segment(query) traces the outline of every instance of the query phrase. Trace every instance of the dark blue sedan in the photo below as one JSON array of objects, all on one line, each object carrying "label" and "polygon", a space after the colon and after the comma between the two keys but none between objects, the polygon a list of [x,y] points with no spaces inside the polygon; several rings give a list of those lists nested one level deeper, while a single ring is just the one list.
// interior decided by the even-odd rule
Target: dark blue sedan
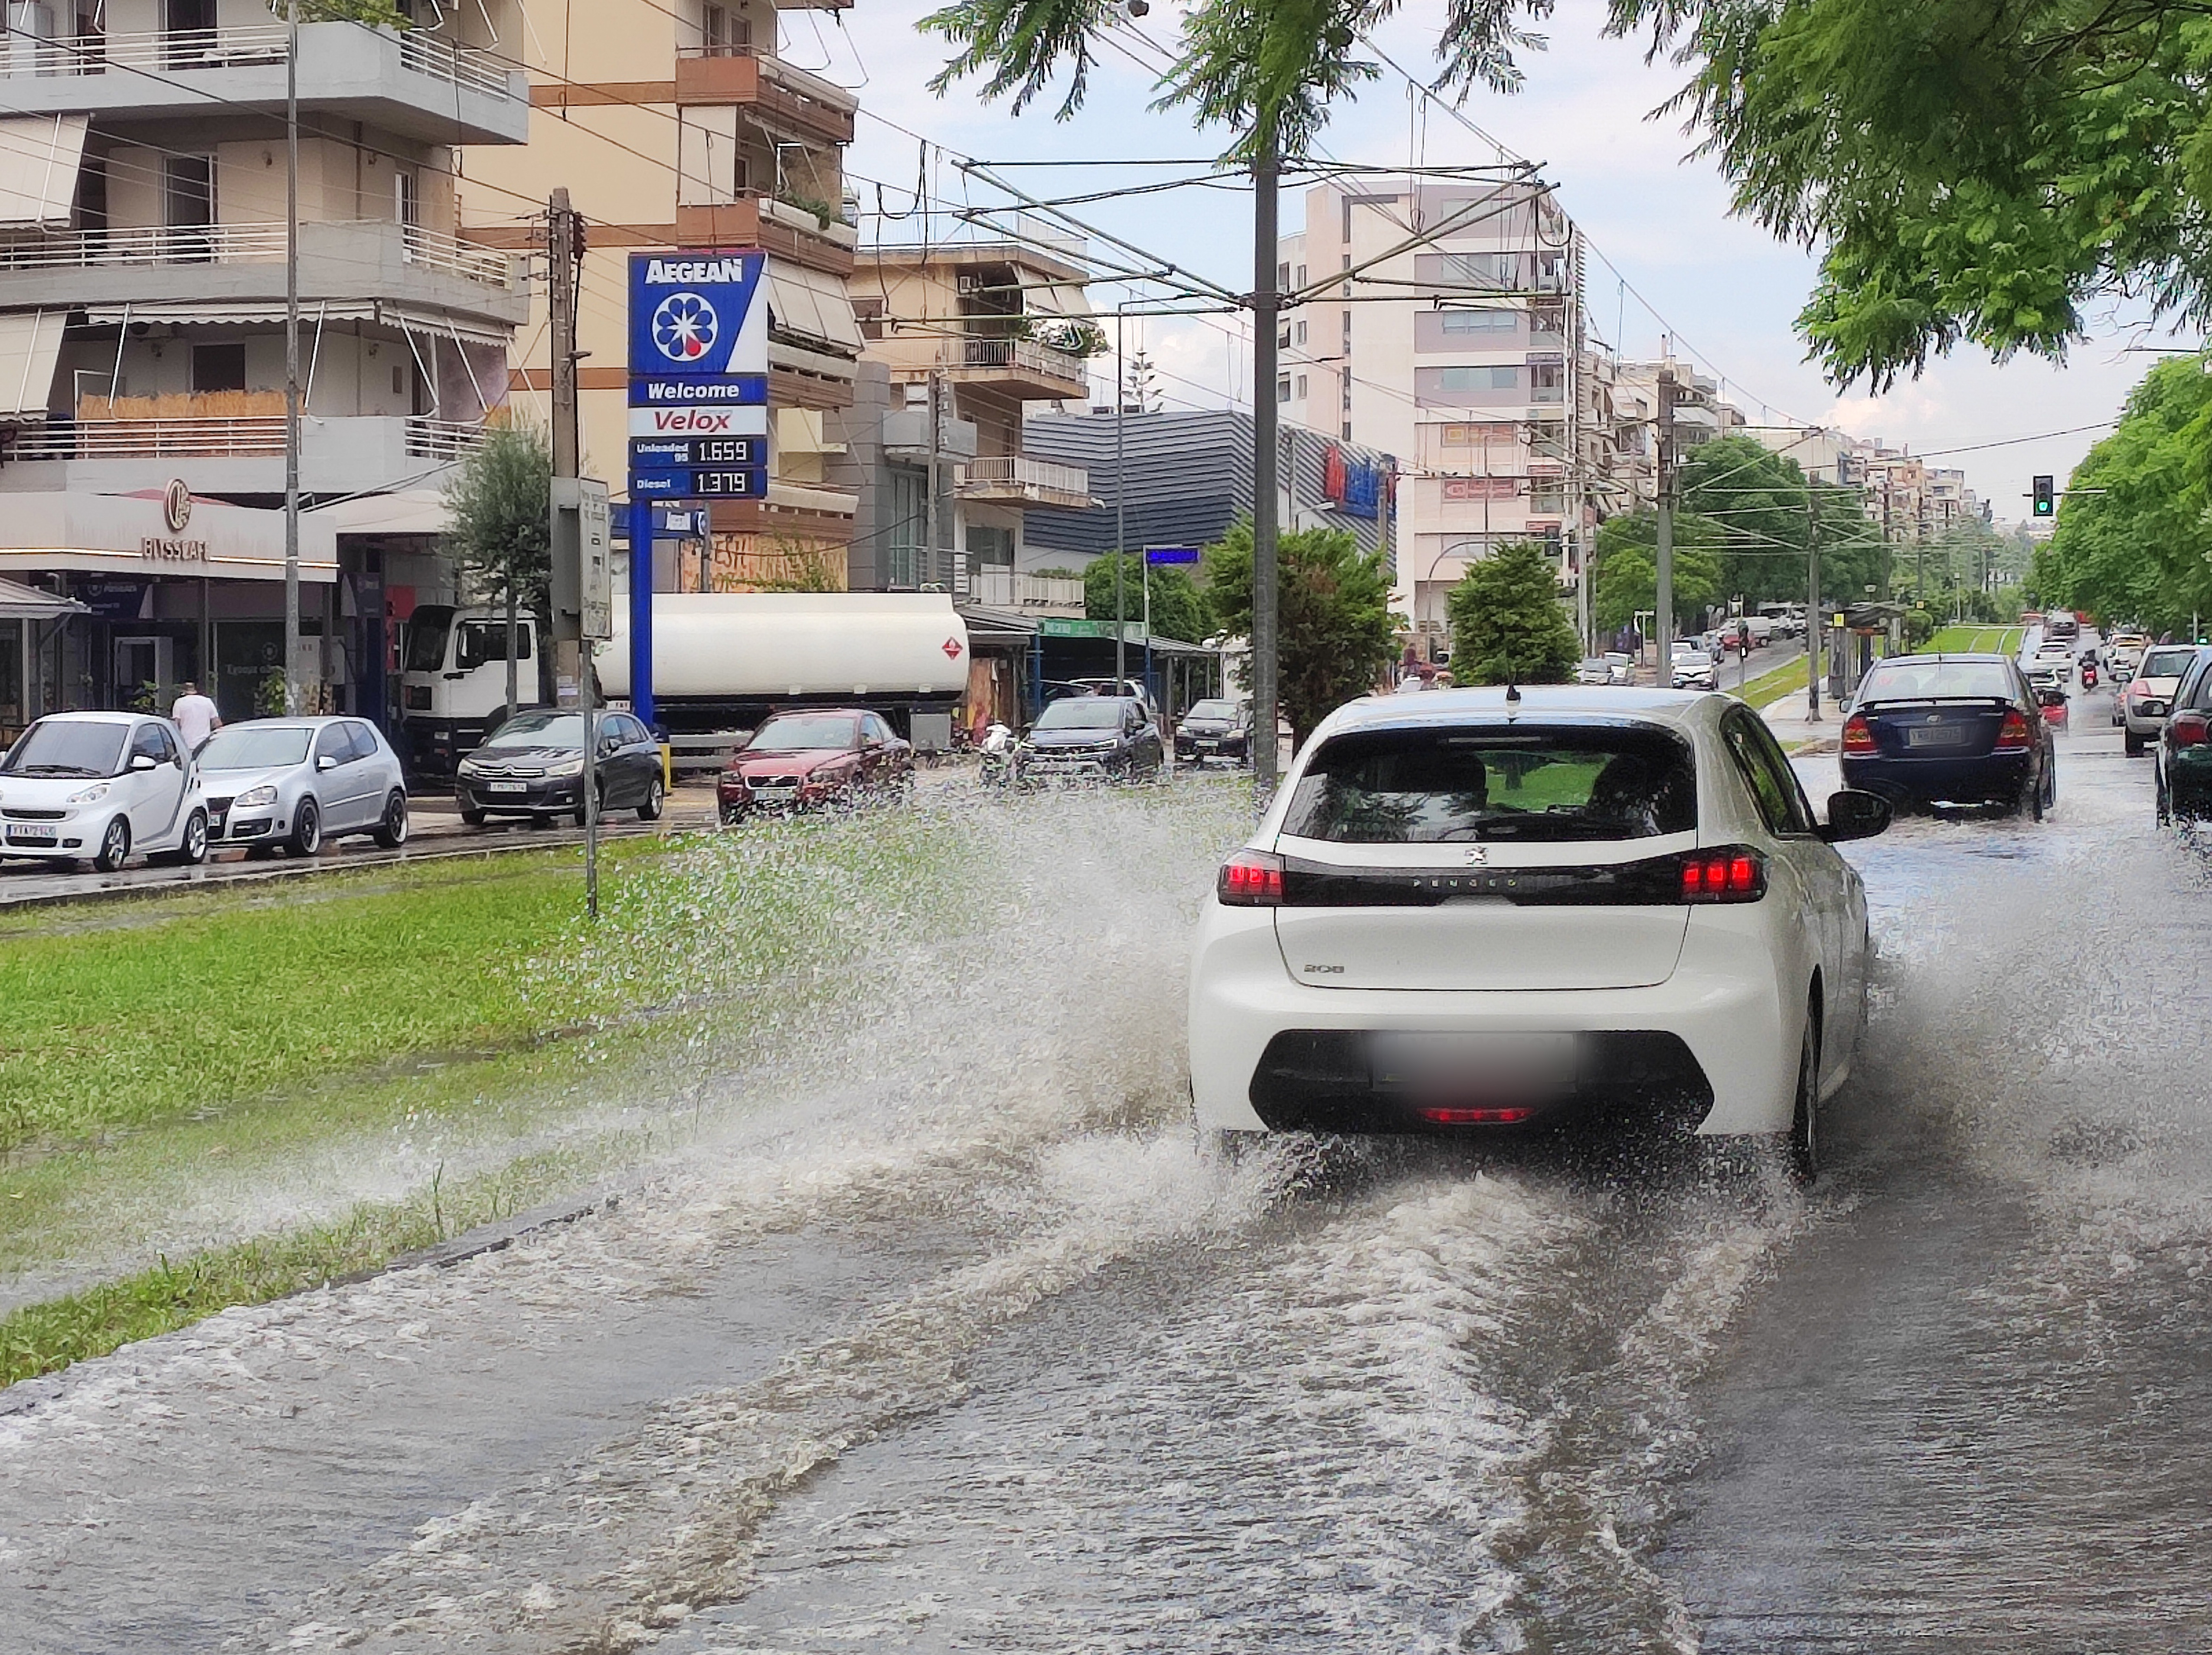
[{"label": "dark blue sedan", "polygon": [[2054,743],[2038,697],[2015,661],[1999,655],[1929,655],[1892,658],[1877,663],[1858,688],[1842,731],[1841,767],[1844,786],[1878,794],[1897,804],[1994,806],[2009,815],[2026,809],[2039,821],[2057,797]]}]

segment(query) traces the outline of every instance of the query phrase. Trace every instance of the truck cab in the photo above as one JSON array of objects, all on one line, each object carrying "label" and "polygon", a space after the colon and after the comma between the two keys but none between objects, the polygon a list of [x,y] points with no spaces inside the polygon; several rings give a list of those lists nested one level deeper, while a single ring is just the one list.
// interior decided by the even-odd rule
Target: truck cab
[{"label": "truck cab", "polygon": [[[504,609],[419,604],[408,621],[402,676],[402,722],[414,769],[419,773],[451,774],[459,761],[502,722],[507,714],[507,623]],[[544,705],[536,617],[524,611],[516,619],[518,708]]]}]

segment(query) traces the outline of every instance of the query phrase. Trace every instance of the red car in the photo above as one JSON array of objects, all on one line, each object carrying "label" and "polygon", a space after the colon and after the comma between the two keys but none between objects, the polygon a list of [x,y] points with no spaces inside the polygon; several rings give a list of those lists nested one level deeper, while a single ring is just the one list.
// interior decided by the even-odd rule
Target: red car
[{"label": "red car", "polygon": [[912,749],[877,712],[861,708],[798,709],[769,716],[718,779],[718,809],[722,823],[732,826],[752,813],[860,804],[872,798],[904,794],[913,785]]}]

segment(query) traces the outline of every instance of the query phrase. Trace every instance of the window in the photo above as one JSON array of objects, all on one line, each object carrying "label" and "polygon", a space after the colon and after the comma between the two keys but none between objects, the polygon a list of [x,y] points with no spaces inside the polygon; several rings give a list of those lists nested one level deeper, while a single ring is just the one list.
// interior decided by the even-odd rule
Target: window
[{"label": "window", "polygon": [[1564,365],[1539,363],[1530,366],[1531,401],[1536,403],[1553,403],[1564,401]]},{"label": "window", "polygon": [[1298,264],[1295,270],[1295,286],[1301,290],[1306,286],[1308,280],[1307,265]]},{"label": "window", "polygon": [[[1352,296],[1352,282],[1347,276],[1341,287],[1341,295],[1346,299]],[[1342,255],[1341,266],[1342,270],[1347,273],[1351,270],[1352,261],[1349,254]]]},{"label": "window", "polygon": [[1352,219],[1354,203],[1349,197],[1340,198],[1341,217],[1341,240],[1347,244],[1352,239],[1353,231]]},{"label": "window", "polygon": [[1447,310],[1440,313],[1441,331],[1447,336],[1461,336],[1473,335],[1515,332],[1519,325],[1519,312],[1508,309],[1485,308],[1481,309]]},{"label": "window", "polygon": [[140,726],[132,743],[133,757],[142,755],[154,758],[158,763],[169,764],[178,761],[179,755],[176,745],[162,725],[149,724]]},{"label": "window", "polygon": [[350,761],[354,756],[352,746],[345,724],[340,723],[324,727],[315,743],[314,755],[319,768],[323,759],[329,758],[342,765]]},{"label": "window", "polygon": [[873,713],[868,713],[864,719],[864,738],[880,743],[887,743],[894,739],[893,733],[880,716]]},{"label": "window", "polygon": [[1517,388],[1520,383],[1520,367],[1511,365],[1443,367],[1437,371],[1438,389],[1446,391],[1467,391]]},{"label": "window", "polygon": [[1343,439],[1348,440],[1352,439],[1353,434],[1352,423],[1348,418],[1341,422],[1340,434]]},{"label": "window", "polygon": [[884,579],[887,586],[910,588],[916,585],[927,516],[927,485],[924,473],[908,466],[890,468],[890,521],[886,528]]},{"label": "window", "polygon": [[1812,815],[1794,774],[1761,719],[1741,706],[1731,710],[1723,721],[1723,734],[1740,772],[1769,829],[1778,834],[1801,834],[1813,832]]},{"label": "window", "polygon": [[885,300],[880,297],[854,297],[852,301],[853,312],[863,337],[869,340],[880,340],[885,336]]},{"label": "window", "polygon": [[1291,397],[1291,380],[1287,375],[1279,379],[1277,385],[1277,399],[1279,403],[1288,403]]},{"label": "window", "polygon": [[1279,347],[1289,347],[1291,343],[1291,328],[1290,323],[1286,322],[1282,324],[1278,341]]},{"label": "window", "polygon": [[[503,619],[487,621],[471,621],[462,623],[456,646],[456,668],[464,672],[487,663],[506,661],[506,626]],[[531,659],[532,650],[530,628],[519,624],[517,631],[517,660]]]},{"label": "window", "polygon": [[88,156],[80,177],[77,209],[77,227],[95,240],[106,233],[109,222],[108,173],[106,161]]},{"label": "window", "polygon": [[191,351],[191,381],[193,392],[241,391],[246,389],[246,346],[243,342],[196,345]]},{"label": "window", "polygon": [[1549,842],[1636,839],[1693,831],[1697,821],[1694,763],[1687,743],[1657,729],[1518,726],[1370,731],[1339,737],[1324,745],[1290,802],[1282,832],[1290,835],[1339,843],[1430,843],[1485,840]]},{"label": "window", "polygon": [[708,3],[702,6],[702,54],[709,57],[734,55],[750,43],[750,20],[721,3]]},{"label": "window", "polygon": [[394,173],[394,221],[402,226],[415,227],[420,224],[418,179],[411,168],[396,167]]},{"label": "window", "polygon": [[1279,290],[1286,289],[1290,287],[1291,267],[1288,262],[1279,264],[1277,285]]},{"label": "window", "polygon": [[1302,373],[1296,376],[1296,396],[1300,399],[1305,398],[1309,393],[1309,376]]},{"label": "window", "polygon": [[1300,346],[1304,346],[1308,342],[1308,324],[1306,320],[1299,319],[1295,325],[1296,343]]},{"label": "window", "polygon": [[213,243],[209,229],[215,222],[214,157],[207,155],[171,155],[163,161],[163,222],[170,233],[168,239],[173,257],[182,260],[202,261],[212,257]]},{"label": "window", "polygon": [[1448,287],[1494,288],[1516,287],[1520,270],[1519,256],[1508,252],[1455,252],[1419,256],[1416,260],[1416,281]]}]

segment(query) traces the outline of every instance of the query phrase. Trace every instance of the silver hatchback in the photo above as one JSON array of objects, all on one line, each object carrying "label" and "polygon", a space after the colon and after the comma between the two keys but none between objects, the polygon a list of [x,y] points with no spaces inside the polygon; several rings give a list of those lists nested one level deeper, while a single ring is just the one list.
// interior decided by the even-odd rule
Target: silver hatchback
[{"label": "silver hatchback", "polygon": [[295,855],[313,855],[327,839],[367,834],[387,849],[404,844],[409,830],[407,795],[398,758],[379,731],[364,718],[344,717],[264,718],[226,726],[210,736],[196,755],[208,795],[210,840],[216,845],[242,845],[264,850],[279,846]]}]

